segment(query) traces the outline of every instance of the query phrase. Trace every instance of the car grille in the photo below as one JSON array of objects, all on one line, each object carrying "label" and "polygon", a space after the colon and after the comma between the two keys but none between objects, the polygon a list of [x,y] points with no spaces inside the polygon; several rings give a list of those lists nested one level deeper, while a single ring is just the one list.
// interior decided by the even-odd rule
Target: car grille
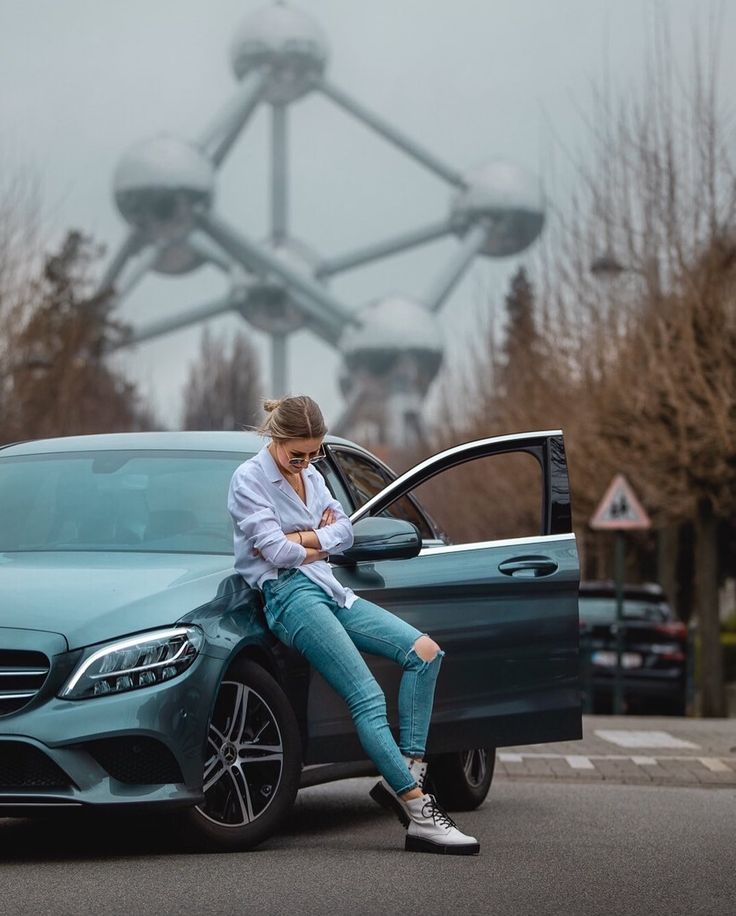
[{"label": "car grille", "polygon": [[17,711],[29,703],[42,686],[48,674],[50,666],[49,660],[44,653],[33,651],[0,649],[0,717]]},{"label": "car grille", "polygon": [[67,788],[72,786],[72,782],[62,769],[41,750],[33,746],[19,742],[3,741],[0,745],[0,790],[24,788]]},{"label": "car grille", "polygon": [[113,778],[128,784],[148,785],[174,783],[183,783],[183,777],[179,766],[172,752],[158,740],[148,737],[118,737],[88,742],[81,745]]}]

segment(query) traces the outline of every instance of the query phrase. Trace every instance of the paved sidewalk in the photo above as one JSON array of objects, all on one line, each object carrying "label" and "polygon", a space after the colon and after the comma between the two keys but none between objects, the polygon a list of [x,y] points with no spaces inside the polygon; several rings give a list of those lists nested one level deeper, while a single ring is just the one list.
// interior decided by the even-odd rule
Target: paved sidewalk
[{"label": "paved sidewalk", "polygon": [[583,715],[583,738],[578,741],[498,748],[495,778],[574,781],[601,781],[647,785],[698,786],[736,788],[736,719],[696,719],[675,717],[604,716]]}]

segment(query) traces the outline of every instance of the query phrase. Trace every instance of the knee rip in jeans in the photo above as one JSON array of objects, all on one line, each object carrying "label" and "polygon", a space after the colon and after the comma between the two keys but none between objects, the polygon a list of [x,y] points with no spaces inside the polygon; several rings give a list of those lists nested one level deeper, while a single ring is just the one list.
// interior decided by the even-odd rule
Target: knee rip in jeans
[{"label": "knee rip in jeans", "polygon": [[413,649],[419,658],[426,662],[432,662],[441,650],[439,645],[427,635],[424,634],[417,639],[413,645]]}]

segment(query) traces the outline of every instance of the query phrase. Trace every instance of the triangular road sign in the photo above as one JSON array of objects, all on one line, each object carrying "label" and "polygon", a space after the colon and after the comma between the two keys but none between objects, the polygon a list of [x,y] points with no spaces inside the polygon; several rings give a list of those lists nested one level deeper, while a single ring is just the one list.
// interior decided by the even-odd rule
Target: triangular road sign
[{"label": "triangular road sign", "polygon": [[611,483],[589,523],[591,528],[598,530],[644,530],[651,528],[651,520],[626,479],[622,474],[618,474]]}]

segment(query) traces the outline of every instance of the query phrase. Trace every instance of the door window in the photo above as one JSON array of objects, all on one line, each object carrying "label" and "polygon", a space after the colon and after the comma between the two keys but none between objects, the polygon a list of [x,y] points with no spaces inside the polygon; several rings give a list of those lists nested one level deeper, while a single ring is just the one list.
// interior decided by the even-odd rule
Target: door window
[{"label": "door window", "polygon": [[[341,472],[352,497],[355,510],[383,489],[393,479],[385,469],[365,456],[357,452],[344,450],[333,450],[332,454]],[[428,521],[409,496],[402,496],[383,512],[383,516],[409,521],[417,527],[423,540],[436,540],[437,535]]]},{"label": "door window", "polygon": [[341,505],[345,513],[349,516],[354,510],[353,504],[347,489],[337,471],[329,460],[323,460],[313,466],[323,477],[329,490],[333,496]]},{"label": "door window", "polygon": [[411,493],[453,544],[474,543],[525,537],[536,537],[543,533],[544,488],[542,471],[538,460],[528,452],[514,451],[476,458],[441,472],[413,489]]}]

